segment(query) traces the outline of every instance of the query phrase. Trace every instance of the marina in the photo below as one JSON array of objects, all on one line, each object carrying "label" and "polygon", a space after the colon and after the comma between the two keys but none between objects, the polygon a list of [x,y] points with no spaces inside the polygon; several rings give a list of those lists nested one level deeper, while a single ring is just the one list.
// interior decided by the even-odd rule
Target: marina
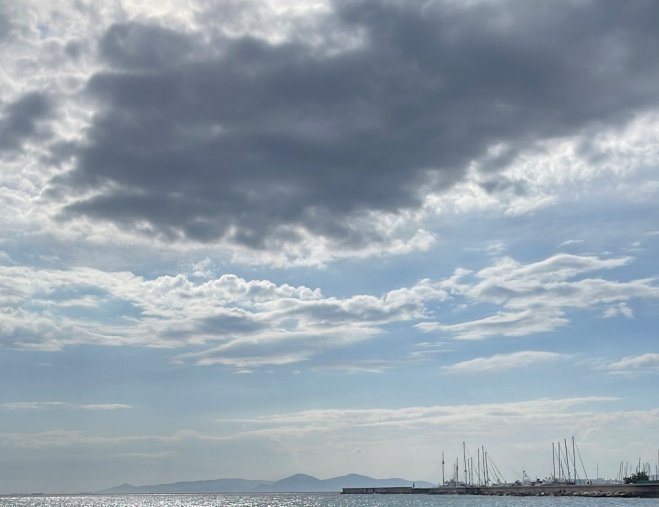
[{"label": "marina", "polygon": [[[400,494],[447,495],[520,496],[563,496],[586,497],[649,498],[659,498],[659,451],[657,455],[656,474],[652,478],[650,464],[639,461],[634,473],[629,473],[629,465],[620,464],[620,471],[617,480],[601,483],[599,479],[590,481],[574,436],[571,438],[571,451],[565,438],[562,442],[552,442],[552,474],[544,480],[537,479],[533,482],[523,470],[521,479],[511,483],[506,482],[490,454],[486,451],[484,446],[478,447],[475,460],[468,450],[465,442],[462,443],[462,470],[459,456],[452,465],[452,477],[447,481],[445,477],[445,458],[442,452],[442,476],[440,484],[436,487],[425,488],[411,487],[389,487],[343,488],[343,494]],[[581,468],[577,468],[577,457]]]}]

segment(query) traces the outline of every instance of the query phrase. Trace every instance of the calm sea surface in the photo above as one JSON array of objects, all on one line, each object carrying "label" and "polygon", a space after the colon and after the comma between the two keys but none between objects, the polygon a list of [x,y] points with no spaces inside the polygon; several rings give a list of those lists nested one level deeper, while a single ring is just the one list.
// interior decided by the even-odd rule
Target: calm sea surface
[{"label": "calm sea surface", "polygon": [[461,496],[391,495],[295,494],[220,494],[216,495],[126,495],[104,496],[60,496],[8,497],[0,498],[0,507],[191,507],[195,506],[206,507],[555,507],[659,507],[659,499],[576,498],[562,497],[507,497]]}]

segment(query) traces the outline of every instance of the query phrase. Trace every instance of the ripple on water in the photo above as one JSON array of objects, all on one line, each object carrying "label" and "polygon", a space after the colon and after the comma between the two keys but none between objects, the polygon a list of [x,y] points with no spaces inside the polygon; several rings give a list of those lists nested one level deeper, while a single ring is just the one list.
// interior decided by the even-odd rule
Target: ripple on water
[{"label": "ripple on water", "polygon": [[656,499],[647,499],[548,497],[515,497],[403,495],[361,495],[321,494],[290,494],[274,493],[267,494],[172,495],[126,495],[96,496],[29,496],[0,498],[0,507],[652,507],[657,507]]}]

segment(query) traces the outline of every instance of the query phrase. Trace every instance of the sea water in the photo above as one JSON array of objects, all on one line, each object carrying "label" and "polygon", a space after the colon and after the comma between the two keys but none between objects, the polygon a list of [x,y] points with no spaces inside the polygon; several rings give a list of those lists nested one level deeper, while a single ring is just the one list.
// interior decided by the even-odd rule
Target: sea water
[{"label": "sea water", "polygon": [[0,507],[652,507],[659,506],[659,499],[642,499],[559,497],[502,497],[480,496],[436,495],[363,495],[321,494],[273,494],[264,494],[150,495],[68,496],[34,496],[0,497]]}]

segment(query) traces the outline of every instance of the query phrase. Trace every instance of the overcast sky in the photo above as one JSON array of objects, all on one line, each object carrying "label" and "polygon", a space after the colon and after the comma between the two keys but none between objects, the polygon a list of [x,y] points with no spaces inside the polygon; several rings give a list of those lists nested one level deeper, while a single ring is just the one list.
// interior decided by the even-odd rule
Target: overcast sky
[{"label": "overcast sky", "polygon": [[551,442],[575,436],[590,476],[616,477],[620,461],[656,463],[659,431],[659,68],[659,3],[651,1],[323,0],[0,1],[0,493],[93,491],[123,483],[143,484],[226,477],[275,480],[300,471],[324,478],[349,473],[437,482],[441,477],[441,452],[452,462],[465,440],[472,451],[484,444],[507,480],[551,475]]}]

